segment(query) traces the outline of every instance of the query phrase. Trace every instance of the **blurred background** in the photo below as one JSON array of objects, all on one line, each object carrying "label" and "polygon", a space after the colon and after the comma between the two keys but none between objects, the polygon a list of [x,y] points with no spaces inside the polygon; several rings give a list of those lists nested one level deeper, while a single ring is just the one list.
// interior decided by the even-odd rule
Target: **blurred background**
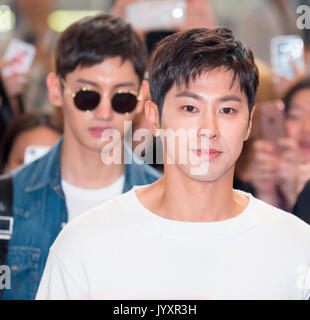
[{"label": "blurred background", "polygon": [[[236,37],[250,46],[264,71],[267,72],[272,63],[271,50],[271,40],[275,37],[285,35],[298,35],[304,40],[304,57],[306,64],[299,72],[304,72],[309,64],[309,29],[298,29],[296,23],[299,16],[296,11],[298,7],[310,5],[310,1],[300,0],[170,0],[117,0],[24,0],[1,0],[0,5],[7,6],[8,11],[1,10],[0,21],[0,57],[4,57],[10,40],[16,38],[36,46],[36,55],[27,79],[19,77],[20,83],[10,81],[16,85],[6,85],[10,96],[16,96],[22,90],[22,98],[12,99],[11,103],[14,111],[21,109],[46,111],[51,109],[46,93],[45,80],[46,73],[53,68],[53,49],[57,39],[57,35],[72,23],[87,15],[92,15],[102,12],[110,12],[119,15],[128,20],[145,36],[147,28],[157,30],[150,36],[146,34],[146,40],[150,48],[161,37],[174,31],[191,27],[201,27],[226,26],[232,29]],[[175,5],[176,9],[171,12],[174,16],[175,28],[164,20],[165,10],[160,10],[160,6],[154,6],[154,2],[161,3],[162,7]],[[288,83],[277,83],[275,89],[277,94],[281,94]],[[22,86],[23,82],[32,82],[31,86]],[[5,15],[9,17],[10,22],[5,24]],[[144,3],[144,7],[136,6],[140,3]],[[181,12],[177,8],[183,8]]]},{"label": "blurred background", "polygon": [[[204,0],[203,2],[207,3],[210,16],[212,15],[216,25],[226,26],[232,28],[237,38],[247,43],[253,50],[257,57],[268,63],[270,62],[269,43],[272,37],[279,35],[292,34],[300,33],[306,41],[309,31],[307,30],[297,30],[296,23],[298,15],[296,12],[297,7],[301,5],[310,5],[310,1],[304,0]],[[91,15],[101,12],[109,12],[115,4],[115,2],[122,2],[131,4],[133,2],[147,2],[147,0],[130,1],[100,0],[23,0],[1,0],[0,5],[7,5],[11,10],[11,14],[12,22],[9,30],[2,30],[0,25],[0,39],[3,40],[9,37],[15,32],[29,23],[31,19],[40,20],[43,25],[44,21],[52,31],[58,32],[62,31],[73,22],[87,15]],[[201,17],[201,12],[197,12],[195,17],[199,20]],[[163,1],[174,3],[174,0],[168,1]],[[158,2],[162,2],[162,0],[154,0]],[[191,0],[186,0],[189,4]],[[156,15],[156,11],[151,14]]]},{"label": "blurred background", "polygon": [[[236,38],[242,41],[253,50],[260,73],[260,83],[257,96],[256,110],[251,138],[247,143],[236,167],[236,187],[251,192],[258,197],[276,206],[291,211],[299,194],[310,177],[310,82],[308,78],[310,71],[310,0],[152,0],[1,0],[0,8],[0,156],[2,173],[11,170],[25,163],[24,157],[26,146],[39,145],[52,146],[62,133],[62,115],[60,109],[53,108],[49,103],[45,81],[47,73],[53,70],[53,53],[59,33],[72,23],[85,16],[92,15],[102,12],[118,15],[131,22],[145,40],[151,53],[155,43],[163,37],[177,31],[195,27],[208,27],[225,26],[231,28]],[[8,53],[12,38],[21,40],[35,48],[35,53],[28,69],[17,72],[4,72],[15,58]],[[135,120],[135,129],[147,126],[143,115]],[[37,127],[46,129],[46,134],[34,133]],[[277,148],[282,144],[282,149]]]}]

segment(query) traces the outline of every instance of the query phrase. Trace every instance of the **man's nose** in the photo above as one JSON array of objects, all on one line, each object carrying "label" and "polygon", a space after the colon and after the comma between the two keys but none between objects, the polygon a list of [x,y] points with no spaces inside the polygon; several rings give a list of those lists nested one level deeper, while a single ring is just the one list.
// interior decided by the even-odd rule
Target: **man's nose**
[{"label": "man's nose", "polygon": [[203,119],[200,124],[199,133],[198,131],[199,136],[206,136],[210,139],[214,139],[218,137],[219,135],[219,130],[217,121],[216,117],[213,112],[209,112],[205,115],[204,115]]},{"label": "man's nose", "polygon": [[111,99],[107,96],[109,95],[102,95],[101,98],[99,105],[93,111],[95,118],[99,119],[108,120],[112,119],[113,115],[113,107],[112,109]]}]

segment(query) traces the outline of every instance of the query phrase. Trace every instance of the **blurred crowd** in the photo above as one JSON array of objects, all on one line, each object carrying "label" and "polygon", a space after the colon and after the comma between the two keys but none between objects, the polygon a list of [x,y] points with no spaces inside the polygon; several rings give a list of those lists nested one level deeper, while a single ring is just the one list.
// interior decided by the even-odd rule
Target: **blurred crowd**
[{"label": "blurred crowd", "polygon": [[[153,30],[139,29],[139,33],[146,41],[150,54],[156,42],[168,34],[189,28],[202,27],[212,28],[217,25],[230,27],[238,39],[250,46],[254,53],[260,74],[260,82],[258,91],[251,135],[236,166],[235,187],[251,192],[258,198],[287,211],[292,212],[299,196],[310,178],[310,54],[310,39],[307,30],[299,30],[296,25],[297,16],[296,9],[301,4],[307,5],[307,1],[265,0],[258,1],[248,0],[187,0],[186,19],[183,24],[174,27]],[[46,76],[54,68],[53,55],[58,35],[56,31],[51,30],[48,24],[48,17],[52,11],[61,6],[62,1],[48,0],[15,0],[7,2],[16,15],[16,28],[0,38],[0,165],[2,173],[14,170],[25,163],[25,153],[28,146],[52,147],[62,134],[63,128],[61,108],[53,108],[49,100],[46,84]],[[292,63],[294,76],[289,78],[275,72],[271,65],[270,43],[273,37],[297,34],[304,40],[304,66],[302,70]],[[11,39],[18,38],[36,47],[36,54],[30,70],[25,72],[2,73],[3,69],[16,61],[18,57],[6,59],[5,52]],[[262,110],[279,104],[279,100],[283,105],[282,111],[286,135],[274,141],[264,134]],[[126,7],[138,0],[121,0],[110,3],[110,13],[126,18]],[[146,127],[145,116],[141,113],[134,120],[134,130]],[[92,1],[83,1],[84,9],[88,9],[87,3]],[[151,149],[156,141],[149,141]]]}]

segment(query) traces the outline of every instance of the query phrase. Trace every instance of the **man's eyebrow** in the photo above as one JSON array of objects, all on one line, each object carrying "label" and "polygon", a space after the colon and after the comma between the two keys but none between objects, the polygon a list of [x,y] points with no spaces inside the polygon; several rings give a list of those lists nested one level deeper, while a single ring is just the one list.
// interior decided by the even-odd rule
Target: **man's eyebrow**
[{"label": "man's eyebrow", "polygon": [[[176,94],[176,97],[188,97],[192,98],[196,100],[202,100],[202,98],[200,95],[187,91],[183,91]],[[226,102],[231,101],[240,102],[240,103],[242,102],[241,98],[236,95],[228,95],[218,98],[219,103],[220,102]]]},{"label": "man's eyebrow", "polygon": [[[101,88],[99,84],[95,82],[81,78],[76,81],[84,85],[90,85],[95,87],[99,89]],[[122,82],[117,84],[112,88],[115,89],[116,89],[124,87],[135,87],[135,83],[131,82]]]},{"label": "man's eyebrow", "polygon": [[136,87],[136,84],[133,82],[122,82],[124,83],[119,83],[114,86],[113,88],[116,89],[124,87]]},{"label": "man's eyebrow", "polygon": [[187,91],[183,91],[178,93],[177,92],[176,97],[187,97],[192,98],[196,100],[202,100],[202,97],[194,93]]},{"label": "man's eyebrow", "polygon": [[85,85],[89,85],[99,88],[101,87],[96,83],[89,80],[83,79],[78,79],[77,82],[82,84]]},{"label": "man's eyebrow", "polygon": [[225,95],[227,96],[223,96],[218,99],[218,101],[223,102],[227,102],[231,101],[240,102],[241,104],[242,100],[240,97],[239,97],[235,95]]}]

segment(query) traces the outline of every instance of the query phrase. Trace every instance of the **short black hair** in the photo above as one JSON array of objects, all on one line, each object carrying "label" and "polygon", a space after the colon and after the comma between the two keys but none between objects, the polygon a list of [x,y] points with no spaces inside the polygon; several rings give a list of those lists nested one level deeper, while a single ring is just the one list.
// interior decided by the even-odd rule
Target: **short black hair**
[{"label": "short black hair", "polygon": [[283,98],[284,106],[285,107],[284,110],[286,116],[291,107],[291,102],[295,95],[300,91],[306,89],[310,89],[310,77],[306,77],[302,79],[301,79],[286,92]]},{"label": "short black hair", "polygon": [[65,30],[60,36],[57,42],[55,58],[56,66],[56,73],[64,79],[68,73],[72,72],[78,67],[89,67],[102,62],[107,58],[120,56],[123,62],[127,60],[131,61],[134,67],[135,71],[139,78],[140,82],[143,80],[147,62],[147,51],[145,43],[129,24],[120,18],[106,14],[98,14],[98,15],[84,18],[74,23]]},{"label": "short black hair", "polygon": [[239,41],[235,40],[231,30],[227,28],[220,27],[214,29],[198,28],[176,33],[162,40],[152,54],[149,75],[151,98],[157,105],[161,114],[164,98],[173,85],[179,86],[184,85],[188,86],[190,80],[195,78],[203,73],[222,67],[228,70],[233,70],[234,74],[231,86],[237,78],[240,85],[240,90],[247,96],[249,109],[250,114],[254,105],[259,80],[258,73],[258,69],[254,61],[254,57],[252,51]]}]

